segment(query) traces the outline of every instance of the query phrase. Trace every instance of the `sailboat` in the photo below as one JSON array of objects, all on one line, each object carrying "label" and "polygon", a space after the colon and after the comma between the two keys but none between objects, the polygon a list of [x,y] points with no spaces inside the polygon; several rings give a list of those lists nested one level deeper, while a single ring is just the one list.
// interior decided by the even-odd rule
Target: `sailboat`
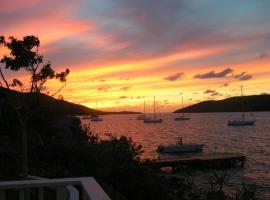
[{"label": "sailboat", "polygon": [[144,114],[139,115],[137,118],[137,120],[144,120],[146,118],[145,111],[145,99],[144,102]]},{"label": "sailboat", "polygon": [[241,86],[242,102],[242,117],[241,119],[229,120],[228,122],[228,126],[243,126],[254,125],[256,121],[257,120],[249,120],[245,119],[244,103],[243,98],[243,87]]},{"label": "sailboat", "polygon": [[[183,111],[182,111],[182,115],[178,117],[175,118],[176,121],[185,120],[190,120],[190,118],[185,116]],[[182,108],[183,110],[183,94],[182,96]]]},{"label": "sailboat", "polygon": [[162,121],[162,119],[161,118],[157,118],[156,116],[155,101],[155,96],[154,99],[154,117],[153,118],[151,117],[147,117],[144,119],[144,123],[161,123]]},{"label": "sailboat", "polygon": [[[91,121],[94,122],[104,121],[103,120],[99,115],[92,115],[91,117]],[[96,102],[96,110],[97,108],[97,100]]]}]

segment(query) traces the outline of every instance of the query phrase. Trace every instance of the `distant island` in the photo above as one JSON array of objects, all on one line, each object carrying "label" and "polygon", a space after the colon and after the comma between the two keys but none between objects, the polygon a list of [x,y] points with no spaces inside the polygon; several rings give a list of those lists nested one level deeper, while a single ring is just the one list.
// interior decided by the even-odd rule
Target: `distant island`
[{"label": "distant island", "polygon": [[23,93],[13,90],[9,90],[5,88],[1,87],[0,88],[0,98],[5,96],[5,101],[6,101],[15,106],[28,106],[33,104],[33,102],[39,104],[39,108],[42,110],[47,110],[57,115],[89,115],[96,114],[100,115],[111,114],[139,114],[139,112],[123,111],[117,112],[101,111],[89,108],[85,106],[78,104],[73,103],[63,100],[59,100],[52,97],[48,95],[41,93]]},{"label": "distant island", "polygon": [[213,100],[205,101],[174,111],[174,113],[179,113],[183,112],[188,113],[197,113],[218,112],[241,112],[244,105],[244,110],[247,111],[270,111],[270,95],[266,94],[261,94],[263,95],[258,95],[246,96],[242,97],[240,96],[227,98],[222,100]]}]

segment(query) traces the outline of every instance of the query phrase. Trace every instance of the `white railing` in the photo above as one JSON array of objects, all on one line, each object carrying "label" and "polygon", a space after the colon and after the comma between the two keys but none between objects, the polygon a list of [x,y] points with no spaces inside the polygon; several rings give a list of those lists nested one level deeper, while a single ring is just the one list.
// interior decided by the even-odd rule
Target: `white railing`
[{"label": "white railing", "polygon": [[[79,200],[79,191],[73,186],[70,185],[66,186],[66,188],[68,195],[68,200]],[[28,175],[26,179],[29,180],[27,179],[32,180],[43,180],[47,179],[47,178],[36,176]],[[42,188],[41,191],[43,193],[39,194],[40,197],[39,198],[43,200],[44,198],[44,192]]]},{"label": "white railing", "polygon": [[18,200],[27,200],[26,194],[28,189],[38,189],[38,200],[44,200],[44,188],[54,188],[56,191],[56,200],[77,200],[81,199],[79,196],[79,192],[74,186],[80,186],[82,189],[81,195],[83,200],[111,200],[101,187],[96,181],[93,177],[82,177],[78,178],[74,178],[52,179],[26,180],[18,181],[14,181],[0,182],[0,200],[9,200],[6,197],[7,190],[15,190],[19,191],[19,195]]}]

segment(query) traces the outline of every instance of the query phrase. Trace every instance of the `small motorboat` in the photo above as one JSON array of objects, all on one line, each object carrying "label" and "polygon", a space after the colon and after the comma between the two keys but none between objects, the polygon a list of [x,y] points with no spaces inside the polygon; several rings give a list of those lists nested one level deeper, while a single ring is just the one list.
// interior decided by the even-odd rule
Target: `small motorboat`
[{"label": "small motorboat", "polygon": [[173,154],[186,153],[201,152],[204,145],[202,144],[183,144],[182,137],[181,137],[177,143],[172,145],[159,145],[157,149],[158,152],[163,153],[171,153]]},{"label": "small motorboat", "polygon": [[103,119],[97,115],[92,115],[91,117],[91,121],[96,122],[103,121]]},{"label": "small motorboat", "polygon": [[254,125],[256,121],[254,120],[249,120],[239,119],[237,120],[229,120],[228,122],[228,126],[250,126]]}]

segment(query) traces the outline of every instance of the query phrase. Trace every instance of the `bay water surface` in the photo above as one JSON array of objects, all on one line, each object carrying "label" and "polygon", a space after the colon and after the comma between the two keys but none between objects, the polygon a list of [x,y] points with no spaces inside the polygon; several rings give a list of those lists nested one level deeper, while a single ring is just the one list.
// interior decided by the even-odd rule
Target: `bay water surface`
[{"label": "bay water surface", "polygon": [[163,144],[175,144],[181,136],[184,143],[200,143],[204,144],[203,154],[216,153],[233,153],[242,154],[246,156],[245,168],[240,168],[232,169],[231,172],[235,175],[233,181],[240,183],[242,181],[257,185],[263,199],[270,199],[270,112],[258,112],[253,114],[256,118],[255,126],[233,127],[227,126],[227,121],[234,118],[241,116],[241,113],[198,113],[188,114],[191,120],[185,121],[175,121],[174,118],[181,114],[164,113],[157,116],[163,119],[163,123],[151,124],[146,124],[142,121],[136,119],[138,115],[134,114],[116,115],[102,115],[103,122],[90,122],[90,120],[82,120],[83,125],[89,123],[92,131],[103,136],[107,133],[117,136],[123,135],[131,138],[134,142],[142,145],[144,151],[143,158],[156,158],[160,156],[156,151],[158,145]]}]

